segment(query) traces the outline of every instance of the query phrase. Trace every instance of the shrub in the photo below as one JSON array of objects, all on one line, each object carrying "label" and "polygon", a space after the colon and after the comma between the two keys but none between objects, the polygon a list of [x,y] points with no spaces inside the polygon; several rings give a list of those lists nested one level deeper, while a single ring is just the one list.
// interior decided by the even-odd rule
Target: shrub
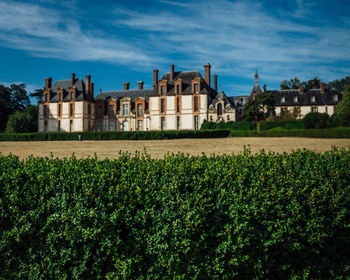
[{"label": "shrub", "polygon": [[124,154],[117,160],[76,159],[32,158],[21,161],[14,156],[0,157],[0,255],[1,279],[255,279],[345,279],[349,276],[350,243],[349,228],[350,206],[350,150],[335,150],[322,154],[304,150],[288,154],[267,154],[263,152],[253,156],[246,151],[236,156],[188,157],[180,154],[167,156],[164,160],[152,160],[146,155],[131,156]]},{"label": "shrub", "polygon": [[314,128],[326,128],[328,123],[329,117],[330,116],[326,113],[311,112],[306,115],[305,116],[303,119],[304,123],[304,127],[305,129]]}]

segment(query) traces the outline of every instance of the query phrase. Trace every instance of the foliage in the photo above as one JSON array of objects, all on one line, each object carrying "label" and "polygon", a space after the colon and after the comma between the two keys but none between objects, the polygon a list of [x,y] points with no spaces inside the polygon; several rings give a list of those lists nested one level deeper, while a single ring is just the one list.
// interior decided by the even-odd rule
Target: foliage
[{"label": "foliage", "polygon": [[341,125],[350,126],[350,84],[346,89],[343,94],[342,100],[337,104],[334,115],[335,121],[339,122]]},{"label": "foliage", "polygon": [[215,138],[226,137],[230,134],[228,130],[199,131],[191,130],[180,130],[178,131],[132,131],[126,132],[122,131],[106,132],[81,132],[67,133],[51,132],[47,133],[43,132],[37,133],[6,133],[0,134],[0,141],[47,141],[64,140],[78,140],[78,136],[81,135],[83,140],[153,140],[168,139],[191,138]]},{"label": "foliage", "polygon": [[303,119],[304,123],[304,127],[305,129],[314,128],[320,129],[321,128],[326,128],[328,125],[329,119],[329,115],[326,113],[311,112],[307,114],[306,114],[304,118]]},{"label": "foliage", "polygon": [[29,132],[35,132],[37,131],[38,119],[38,111],[37,106],[30,105],[26,107],[25,111],[16,111],[11,115],[9,117],[6,128],[6,132],[8,133]]},{"label": "foliage", "polygon": [[42,99],[44,93],[44,89],[42,88],[38,89],[34,89],[36,90],[28,95],[30,95],[30,97],[37,99],[38,101]]},{"label": "foliage", "polygon": [[348,76],[339,80],[338,79],[330,82],[327,85],[328,88],[330,89],[334,88],[337,92],[343,92],[347,89],[346,88],[350,86],[350,76]]},{"label": "foliage", "polygon": [[281,84],[280,83],[280,88],[281,90],[292,89],[299,89],[300,81],[296,76],[295,78],[288,80],[283,80]]},{"label": "foliage", "polygon": [[16,110],[24,111],[26,107],[30,104],[29,98],[25,89],[25,84],[11,84],[9,88],[0,84],[0,131],[3,131],[5,129],[8,119],[9,115],[13,114]]},{"label": "foliage", "polygon": [[323,154],[304,150],[286,154],[267,154],[263,152],[253,156],[247,151],[236,156],[188,157],[180,154],[167,156],[164,160],[152,160],[146,155],[130,156],[123,153],[118,160],[75,159],[31,158],[21,161],[14,156],[0,157],[0,255],[1,279],[281,279],[344,279],[349,275],[350,265],[350,237],[348,233],[350,213],[350,150],[336,150]]},{"label": "foliage", "polygon": [[275,114],[275,102],[273,93],[269,92],[265,92],[258,94],[254,99],[250,98],[247,102],[244,107],[244,112],[243,117],[244,121],[257,121],[264,120],[270,116]]}]

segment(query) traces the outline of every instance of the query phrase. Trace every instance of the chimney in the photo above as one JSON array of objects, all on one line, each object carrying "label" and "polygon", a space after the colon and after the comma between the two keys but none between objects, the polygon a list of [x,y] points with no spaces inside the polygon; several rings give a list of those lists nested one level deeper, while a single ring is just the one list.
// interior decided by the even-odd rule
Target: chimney
[{"label": "chimney", "polygon": [[303,84],[301,83],[300,82],[299,89],[299,94],[303,94],[304,92],[303,88]]},{"label": "chimney", "polygon": [[154,69],[153,71],[154,75],[153,86],[153,88],[156,88],[158,85],[158,74],[159,70],[158,69]]},{"label": "chimney", "polygon": [[209,62],[208,64],[204,65],[205,75],[205,79],[206,83],[210,86],[208,87],[211,87],[210,80],[210,70],[211,66]]},{"label": "chimney", "polygon": [[45,89],[47,89],[51,88],[52,79],[50,76],[49,78],[45,78]]},{"label": "chimney", "polygon": [[266,91],[266,84],[264,84],[263,89],[265,93]]},{"label": "chimney", "polygon": [[91,100],[93,98],[94,94],[94,83],[91,83],[91,96],[90,94]]},{"label": "chimney", "polygon": [[86,89],[86,94],[89,95],[90,95],[91,89],[91,75],[87,75],[85,76],[86,80],[86,85],[85,83]]},{"label": "chimney", "polygon": [[139,81],[137,82],[138,84],[138,89],[141,90],[143,89],[144,82],[143,81]]},{"label": "chimney", "polygon": [[320,85],[320,91],[323,95],[325,92],[325,83],[321,82]]},{"label": "chimney", "polygon": [[124,85],[124,90],[129,90],[130,83],[129,82],[125,82]]},{"label": "chimney", "polygon": [[213,80],[214,86],[213,84],[214,88],[214,89],[217,93],[217,74],[214,74],[213,76]]},{"label": "chimney", "polygon": [[72,73],[71,76],[71,84],[73,87],[75,80],[75,73]]},{"label": "chimney", "polygon": [[170,80],[173,81],[174,79],[174,71],[175,67],[174,64],[171,64],[171,69]]}]

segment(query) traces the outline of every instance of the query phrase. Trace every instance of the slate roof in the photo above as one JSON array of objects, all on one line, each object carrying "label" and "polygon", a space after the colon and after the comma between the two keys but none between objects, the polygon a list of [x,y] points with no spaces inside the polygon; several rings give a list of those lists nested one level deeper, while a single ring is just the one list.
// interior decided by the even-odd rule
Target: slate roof
[{"label": "slate roof", "polygon": [[[69,89],[72,85],[71,83],[71,79],[67,80],[57,80],[51,88],[50,101],[51,102],[57,102],[58,100],[57,92],[58,88],[63,88],[63,101],[69,101],[69,97],[68,95]],[[84,81],[80,78],[76,79],[73,85],[74,86],[76,87],[76,93],[75,100],[78,101],[87,100],[87,97],[85,93],[85,85]]]},{"label": "slate roof", "polygon": [[232,107],[233,108],[235,107],[235,103],[231,101],[231,98],[228,98],[225,93],[221,90],[215,97],[212,101],[211,104],[215,105],[219,100],[223,100],[224,102],[224,104],[225,108],[227,104],[230,104]]},{"label": "slate roof", "polygon": [[198,78],[202,79],[201,80],[201,85],[200,92],[209,94],[212,98],[214,98],[216,93],[213,89],[209,87],[203,78],[198,70],[193,70],[195,71],[188,71],[174,72],[174,78],[172,81],[170,78],[171,73],[169,72],[165,73],[161,79],[162,81],[163,79],[167,80],[168,87],[167,90],[167,95],[170,96],[175,95],[175,92],[174,81],[178,79],[182,79],[182,90],[181,94],[184,95],[191,95],[192,93],[192,80]]},{"label": "slate roof", "polygon": [[134,90],[130,90],[110,91],[100,92],[95,98],[95,100],[107,100],[111,98],[118,99],[124,98],[125,97],[129,97],[133,101],[138,98],[142,97],[146,99],[151,96],[158,96],[158,94],[152,89],[138,89]]},{"label": "slate roof", "polygon": [[[275,98],[275,106],[292,106],[297,105],[302,106],[325,105],[335,105],[342,99],[342,95],[336,91],[332,89],[331,90],[325,89],[325,93],[321,93],[320,89],[312,89],[300,94],[298,89],[294,90],[280,90],[268,91],[273,93]],[[333,99],[336,94],[338,96],[338,100]],[[314,103],[312,100],[313,96],[315,99]],[[296,103],[295,98],[298,98]],[[282,101],[284,97],[284,103]]]}]

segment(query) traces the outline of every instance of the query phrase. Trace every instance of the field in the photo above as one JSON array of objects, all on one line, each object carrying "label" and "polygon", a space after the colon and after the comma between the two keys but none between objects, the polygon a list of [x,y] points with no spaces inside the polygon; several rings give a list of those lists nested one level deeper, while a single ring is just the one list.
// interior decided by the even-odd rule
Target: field
[{"label": "field", "polygon": [[332,149],[332,146],[350,148],[350,139],[327,139],[305,138],[290,137],[282,138],[270,137],[256,138],[245,138],[241,137],[237,138],[200,139],[151,140],[123,141],[125,140],[111,141],[51,141],[19,142],[0,142],[0,152],[5,155],[12,153],[22,158],[26,158],[30,155],[39,156],[50,156],[51,152],[57,158],[69,157],[74,153],[78,158],[92,156],[96,153],[98,159],[111,158],[117,158],[120,151],[127,152],[134,154],[136,150],[141,152],[145,149],[152,158],[163,158],[166,153],[176,153],[180,152],[192,155],[200,155],[204,153],[208,155],[215,153],[216,155],[238,153],[243,151],[244,147],[249,145],[252,152],[255,153],[262,149],[279,153],[288,152],[301,148],[306,148],[318,152],[324,152]]}]

